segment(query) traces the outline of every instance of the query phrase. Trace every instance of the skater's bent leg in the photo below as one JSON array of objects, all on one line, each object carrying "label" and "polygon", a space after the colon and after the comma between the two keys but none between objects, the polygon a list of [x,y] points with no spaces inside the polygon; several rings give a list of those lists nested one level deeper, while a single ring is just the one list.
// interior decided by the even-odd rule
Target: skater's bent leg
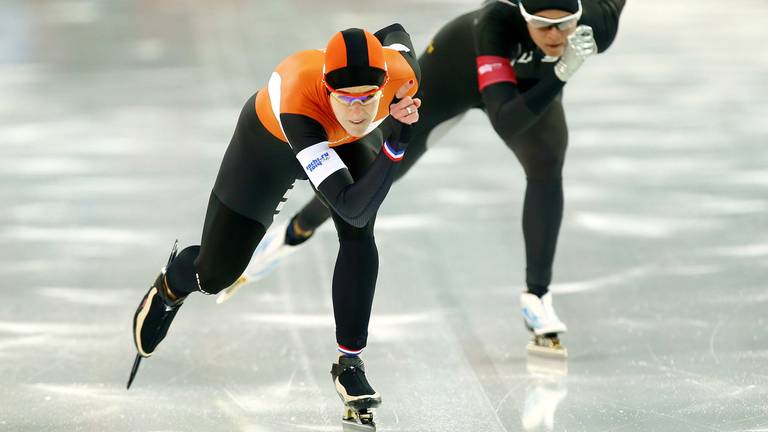
[{"label": "skater's bent leg", "polygon": [[201,291],[208,294],[216,294],[236,281],[246,267],[255,249],[267,229],[263,224],[242,215],[232,210],[220,201],[215,194],[211,194],[204,227],[201,246],[192,246],[182,250],[166,271],[170,287],[177,296],[184,296],[195,291]]},{"label": "skater's bent leg", "polygon": [[347,355],[358,355],[367,344],[368,328],[378,271],[378,253],[373,233],[374,220],[362,228],[356,228],[342,220],[339,216],[332,214],[339,238],[339,251],[334,272],[332,292],[337,340],[341,352]]},{"label": "skater's bent leg", "polygon": [[526,281],[529,292],[541,297],[547,293],[552,279],[552,270],[563,213],[564,201],[563,193],[562,172],[567,146],[567,129],[562,105],[556,101],[533,127],[512,142],[507,142],[523,166],[526,173],[527,183],[523,213],[523,228],[527,260]]}]

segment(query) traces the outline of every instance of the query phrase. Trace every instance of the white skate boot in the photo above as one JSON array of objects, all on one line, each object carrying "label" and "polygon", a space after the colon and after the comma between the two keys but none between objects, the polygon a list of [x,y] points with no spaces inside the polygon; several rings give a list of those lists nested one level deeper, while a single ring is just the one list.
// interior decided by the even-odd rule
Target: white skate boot
[{"label": "white skate boot", "polygon": [[273,226],[265,235],[257,247],[249,264],[244,272],[238,280],[219,294],[216,301],[220,304],[228,300],[237,293],[239,289],[248,284],[264,278],[274,271],[282,260],[297,251],[303,243],[295,246],[290,245],[286,243],[286,233],[290,220],[286,222]]},{"label": "white skate boot", "polygon": [[541,299],[535,295],[525,292],[520,296],[522,314],[527,328],[533,333],[533,339],[528,345],[528,353],[565,358],[567,357],[567,350],[561,346],[559,339],[559,334],[567,331],[567,327],[558,317],[552,305],[552,298],[551,293],[547,293]]}]

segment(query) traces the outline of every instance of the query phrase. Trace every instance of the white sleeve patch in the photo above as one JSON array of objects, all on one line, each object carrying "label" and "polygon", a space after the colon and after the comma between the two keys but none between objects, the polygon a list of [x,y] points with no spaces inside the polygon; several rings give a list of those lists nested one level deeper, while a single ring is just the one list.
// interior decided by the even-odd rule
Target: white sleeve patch
[{"label": "white sleeve patch", "polygon": [[285,134],[280,117],[281,95],[281,87],[282,81],[281,77],[277,72],[273,72],[268,83],[268,93],[270,100],[272,110],[280,128],[284,136]]},{"label": "white sleeve patch", "polygon": [[296,156],[313,185],[317,188],[328,177],[337,171],[347,168],[341,159],[335,151],[329,147],[328,142],[322,142],[306,148],[299,152]]},{"label": "white sleeve patch", "polygon": [[394,43],[396,44],[389,45],[384,47],[384,48],[388,48],[394,50],[402,52],[409,52],[411,51],[408,47],[404,45],[399,43]]}]

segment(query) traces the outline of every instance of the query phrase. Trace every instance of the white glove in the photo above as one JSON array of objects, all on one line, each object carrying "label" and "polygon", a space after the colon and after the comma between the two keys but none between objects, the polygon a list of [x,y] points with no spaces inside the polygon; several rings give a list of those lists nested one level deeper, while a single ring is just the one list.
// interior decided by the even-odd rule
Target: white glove
[{"label": "white glove", "polygon": [[579,25],[576,29],[568,38],[563,55],[555,66],[554,71],[557,77],[563,82],[567,82],[583,64],[588,57],[597,53],[597,46],[593,35],[593,31],[591,27],[586,25]]}]

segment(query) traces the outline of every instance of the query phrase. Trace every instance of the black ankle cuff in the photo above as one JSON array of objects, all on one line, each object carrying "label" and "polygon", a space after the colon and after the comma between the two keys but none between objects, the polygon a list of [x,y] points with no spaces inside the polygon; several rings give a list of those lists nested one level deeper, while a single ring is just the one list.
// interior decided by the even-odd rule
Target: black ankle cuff
[{"label": "black ankle cuff", "polygon": [[312,234],[305,236],[298,235],[294,230],[294,224],[296,220],[297,216],[294,216],[290,221],[287,228],[285,235],[285,243],[292,246],[296,246],[304,242],[312,236]]},{"label": "black ankle cuff", "polygon": [[176,297],[184,297],[191,293],[199,290],[197,275],[194,263],[200,251],[200,246],[190,246],[181,251],[178,255],[168,266],[166,270],[166,276],[169,288]]},{"label": "black ankle cuff", "polygon": [[537,285],[529,284],[528,287],[528,293],[533,294],[540,298],[541,298],[549,292],[548,287],[549,286]]}]

